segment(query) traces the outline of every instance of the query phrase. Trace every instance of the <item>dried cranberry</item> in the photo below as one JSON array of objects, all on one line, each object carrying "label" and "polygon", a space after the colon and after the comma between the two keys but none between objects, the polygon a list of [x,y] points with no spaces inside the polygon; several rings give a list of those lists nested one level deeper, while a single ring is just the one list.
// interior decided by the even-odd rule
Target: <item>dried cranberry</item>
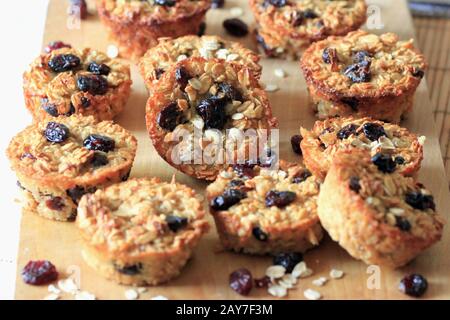
[{"label": "dried cranberry", "polygon": [[220,99],[207,98],[200,101],[196,108],[197,113],[200,115],[204,122],[206,129],[219,129],[219,130],[223,129],[228,119],[225,110],[225,105],[224,100]]},{"label": "dried cranberry", "polygon": [[83,146],[88,149],[90,150],[97,151],[108,152],[114,150],[115,146],[115,141],[112,139],[108,137],[96,134],[92,134],[87,137],[83,142]]},{"label": "dried cranberry", "polygon": [[227,83],[220,83],[219,82],[218,87],[219,94],[224,96],[228,101],[243,101],[243,97],[240,91],[231,85]]},{"label": "dried cranberry", "polygon": [[107,165],[109,162],[107,156],[101,153],[97,152],[95,152],[93,157],[91,161],[92,165],[94,168],[98,168]]},{"label": "dried cranberry", "polygon": [[182,91],[183,90],[184,90],[187,85],[189,80],[192,78],[188,71],[183,67],[180,67],[176,69],[175,74],[175,79],[176,81],[179,85]]},{"label": "dried cranberry", "polygon": [[356,134],[356,132],[358,128],[359,127],[353,124],[350,124],[340,129],[337,133],[337,138],[341,140],[347,139],[348,138],[352,135]]},{"label": "dried cranberry", "polygon": [[249,294],[253,286],[253,280],[250,271],[244,268],[241,268],[231,273],[229,279],[229,284],[232,289],[238,293],[245,296]]},{"label": "dried cranberry", "polygon": [[114,265],[115,270],[120,273],[123,274],[131,276],[135,275],[140,274],[142,269],[142,264],[140,263],[136,263],[138,264],[122,266]]},{"label": "dried cranberry", "polygon": [[247,163],[243,164],[237,164],[233,166],[233,170],[237,173],[240,178],[251,178],[255,176],[255,174],[254,170],[255,164]]},{"label": "dried cranberry", "polygon": [[204,35],[206,31],[207,25],[205,22],[201,22],[203,23],[200,23],[199,28],[197,32],[197,36],[201,37],[202,36]]},{"label": "dried cranberry", "polygon": [[300,144],[303,138],[301,135],[293,135],[291,138],[291,145],[294,152],[299,155],[302,155],[302,150],[300,146]]},{"label": "dried cranberry", "polygon": [[425,73],[423,70],[419,69],[414,69],[412,73],[413,76],[421,79],[424,77]]},{"label": "dried cranberry", "polygon": [[49,208],[51,210],[60,211],[65,207],[63,199],[60,197],[51,197],[51,198],[46,200],[45,203],[48,209]]},{"label": "dried cranberry", "polygon": [[399,165],[403,165],[405,163],[405,159],[401,156],[397,156],[396,158],[395,156],[395,162]]},{"label": "dried cranberry", "polygon": [[254,281],[255,287],[260,288],[267,288],[271,282],[271,281],[270,277],[266,276],[263,277],[258,279],[255,279]]},{"label": "dried cranberry", "polygon": [[77,81],[77,85],[78,89],[84,92],[88,92],[93,95],[103,95],[107,93],[108,89],[108,83],[105,77],[104,77],[100,75],[90,74],[92,75],[79,75]]},{"label": "dried cranberry", "polygon": [[267,207],[276,206],[279,208],[283,208],[285,207],[294,201],[295,201],[296,197],[296,193],[288,191],[278,191],[272,190],[267,193],[265,199],[265,203]]},{"label": "dried cranberry", "polygon": [[265,232],[259,227],[254,227],[252,230],[252,235],[259,241],[264,242],[268,240],[269,236],[266,232]]},{"label": "dried cranberry", "polygon": [[187,225],[188,221],[189,220],[185,217],[181,217],[172,215],[168,215],[167,217],[166,215],[166,222],[168,226],[171,231],[176,232],[180,229],[185,227]]},{"label": "dried cranberry", "polygon": [[350,178],[349,184],[349,188],[353,191],[357,193],[361,190],[360,180],[359,177],[354,176]]},{"label": "dried cranberry", "polygon": [[154,72],[155,73],[155,77],[158,81],[161,77],[165,72],[165,70],[161,68],[156,68]]},{"label": "dried cranberry", "polygon": [[214,9],[223,8],[225,3],[225,0],[212,0],[211,7],[212,8]]},{"label": "dried cranberry", "polygon": [[412,275],[405,276],[400,282],[399,286],[399,290],[406,294],[410,296],[416,297],[420,297],[427,291],[428,285],[426,278],[419,274],[410,274]]},{"label": "dried cranberry", "polygon": [[350,65],[344,69],[344,74],[354,83],[370,82],[371,78],[370,66],[371,64],[369,60],[364,60],[364,61]]},{"label": "dried cranberry", "polygon": [[80,58],[72,54],[61,54],[53,57],[48,63],[48,67],[53,71],[57,73],[69,71],[79,67],[79,66],[81,62]]},{"label": "dried cranberry", "polygon": [[306,169],[296,174],[292,181],[293,183],[297,184],[301,183],[305,181],[310,177],[312,176],[312,173],[308,170]]},{"label": "dried cranberry", "polygon": [[92,73],[98,75],[103,75],[107,76],[110,72],[111,71],[110,67],[105,64],[98,64],[95,62],[91,62],[88,66],[87,70]]},{"label": "dried cranberry", "polygon": [[324,49],[322,55],[322,60],[327,64],[333,64],[338,62],[337,50],[334,48],[328,48],[328,47]]},{"label": "dried cranberry", "polygon": [[55,266],[49,261],[45,260],[39,260],[37,261],[29,261],[22,271],[21,275],[24,282],[31,285],[41,285],[50,283],[58,278],[58,273]]},{"label": "dried cranberry", "polygon": [[274,256],[273,260],[273,264],[282,266],[286,269],[286,273],[291,273],[295,266],[302,261],[303,261],[303,255],[300,253],[281,253]]},{"label": "dried cranberry", "polygon": [[179,108],[176,102],[171,102],[168,106],[164,107],[158,115],[157,120],[158,125],[163,129],[165,130],[172,131],[182,122],[183,113]]},{"label": "dried cranberry", "polygon": [[88,15],[87,5],[85,0],[70,0],[71,4],[70,9],[70,14],[78,17],[83,20],[84,19],[86,19]]},{"label": "dried cranberry", "polygon": [[360,63],[364,61],[370,61],[371,59],[371,55],[369,52],[362,50],[364,51],[358,51],[354,53],[353,60],[354,63]]},{"label": "dried cranberry", "polygon": [[163,6],[171,7],[176,5],[176,0],[154,0],[154,4],[158,5]]},{"label": "dried cranberry", "polygon": [[44,134],[46,138],[49,142],[58,143],[64,142],[69,136],[69,128],[63,124],[54,122],[48,122],[48,123],[44,132]]},{"label": "dried cranberry", "polygon": [[243,37],[247,35],[249,31],[248,32],[248,28],[247,24],[240,19],[236,18],[231,18],[233,19],[227,19],[223,22],[223,26],[230,35],[237,37]]},{"label": "dried cranberry", "polygon": [[292,24],[294,27],[298,27],[298,26],[302,25],[305,20],[305,19],[304,15],[302,11],[298,10],[299,11],[296,11],[293,17]]},{"label": "dried cranberry", "polygon": [[432,195],[428,195],[422,194],[423,193],[416,191],[412,191],[414,192],[410,192],[405,195],[405,201],[412,207],[419,210],[425,210],[430,209],[435,210],[436,208],[433,196]]},{"label": "dried cranberry", "polygon": [[387,135],[382,125],[374,123],[365,123],[362,128],[363,131],[365,135],[368,139],[372,141],[377,141],[380,137],[384,136],[388,136]]},{"label": "dried cranberry", "polygon": [[47,53],[49,53],[55,50],[63,48],[71,48],[71,45],[69,44],[67,44],[61,41],[52,41],[54,42],[50,42],[45,48],[44,51]]},{"label": "dried cranberry", "polygon": [[268,4],[272,5],[279,8],[284,6],[287,5],[288,1],[286,0],[265,0],[265,3]]},{"label": "dried cranberry", "polygon": [[66,189],[66,194],[70,197],[75,204],[79,204],[78,203],[82,196],[88,193],[93,193],[96,191],[96,187],[87,188],[87,189],[80,186],[76,186],[72,188],[67,190]]},{"label": "dried cranberry", "polygon": [[238,203],[243,199],[247,197],[246,193],[244,191],[237,189],[228,189],[221,195],[216,197],[212,200],[210,205],[213,210],[221,211],[229,209],[229,208]]},{"label": "dried cranberry", "polygon": [[57,117],[59,114],[58,110],[55,104],[49,102],[47,98],[45,98],[41,100],[41,106],[46,113],[54,117]]},{"label": "dried cranberry", "polygon": [[378,170],[384,173],[390,173],[394,172],[396,168],[396,164],[395,162],[390,155],[380,154],[382,153],[378,153],[374,156],[373,156],[371,160],[373,164],[375,164],[378,168]]},{"label": "dried cranberry", "polygon": [[411,225],[409,221],[406,219],[402,217],[398,216],[395,217],[396,221],[396,227],[403,231],[409,231],[411,229]]}]

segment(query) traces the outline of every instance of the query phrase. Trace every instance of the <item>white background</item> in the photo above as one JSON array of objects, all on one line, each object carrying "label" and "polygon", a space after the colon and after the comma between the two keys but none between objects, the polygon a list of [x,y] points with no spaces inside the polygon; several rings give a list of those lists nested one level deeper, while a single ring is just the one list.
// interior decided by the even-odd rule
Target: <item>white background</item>
[{"label": "white background", "polygon": [[0,209],[0,300],[13,299],[16,263],[19,234],[20,208],[14,201],[18,196],[15,174],[9,169],[9,164],[5,155],[5,150],[12,136],[13,136],[32,121],[25,107],[22,94],[22,73],[33,59],[39,55],[41,47],[47,6],[47,0],[16,0],[4,2],[0,14],[0,28],[1,38],[0,62],[1,66],[0,85],[0,166],[1,170]]}]

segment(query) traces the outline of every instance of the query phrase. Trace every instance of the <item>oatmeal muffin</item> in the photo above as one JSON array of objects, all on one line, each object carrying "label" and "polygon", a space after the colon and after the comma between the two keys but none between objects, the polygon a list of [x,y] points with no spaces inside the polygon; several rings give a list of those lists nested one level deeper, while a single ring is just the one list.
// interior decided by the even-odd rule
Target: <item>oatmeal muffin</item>
[{"label": "oatmeal muffin", "polygon": [[367,150],[372,157],[379,153],[390,156],[397,164],[395,170],[405,175],[412,176],[420,169],[420,165],[423,158],[423,145],[425,137],[418,137],[406,129],[394,124],[387,123],[369,118],[356,119],[352,117],[345,118],[333,118],[322,121],[317,121],[311,131],[301,128],[301,135],[303,138],[300,143],[304,161],[306,166],[319,178],[323,180],[325,177],[335,154],[342,149],[357,148]]},{"label": "oatmeal muffin", "polygon": [[443,218],[437,214],[433,197],[425,187],[411,178],[394,171],[395,163],[392,159],[375,156],[371,158],[368,153],[358,149],[351,149],[337,153],[331,166],[320,192],[318,203],[318,215],[323,226],[330,235],[332,239],[336,241],[354,257],[363,261],[368,264],[385,265],[391,267],[400,267],[406,264],[424,250],[441,239],[444,223]]},{"label": "oatmeal muffin", "polygon": [[367,7],[364,0],[333,1],[323,0],[290,1],[284,0],[249,0],[251,8],[256,20],[258,26],[256,35],[263,52],[269,57],[291,58],[296,59],[300,57],[304,50],[316,41],[322,40],[332,35],[344,35],[359,28],[366,20],[366,13]]},{"label": "oatmeal muffin", "polygon": [[111,120],[122,111],[128,99],[132,82],[130,76],[130,69],[128,65],[117,59],[110,59],[105,54],[95,50],[87,49],[81,51],[65,47],[42,55],[33,62],[23,76],[24,82],[23,86],[26,105],[35,121],[46,121],[59,116],[69,116],[73,114],[80,114],[86,116],[94,116],[98,121]]},{"label": "oatmeal muffin", "polygon": [[199,57],[194,57],[182,61],[168,69],[152,89],[152,93],[147,103],[146,115],[147,127],[156,150],[167,162],[182,172],[199,179],[214,180],[220,170],[240,159],[247,159],[251,150],[259,151],[262,144],[269,139],[271,129],[277,125],[276,119],[272,117],[271,109],[266,93],[260,86],[250,69],[240,64],[228,63],[218,59],[205,60]]},{"label": "oatmeal muffin", "polygon": [[125,57],[135,59],[139,58],[150,48],[158,44],[158,38],[169,37],[175,38],[190,34],[197,34],[200,30],[206,13],[210,6],[210,0],[96,0],[97,9],[101,20],[109,30],[111,36],[118,42],[121,54]]},{"label": "oatmeal muffin", "polygon": [[312,100],[314,109],[317,113],[319,118],[338,116],[370,117],[384,121],[398,123],[412,108],[415,91],[424,75],[426,64],[424,57],[413,45],[413,40],[405,41],[399,41],[398,36],[392,33],[387,33],[379,36],[362,31],[355,31],[344,37],[332,37],[314,44],[306,51],[301,61],[301,68],[305,77]]},{"label": "oatmeal muffin", "polygon": [[183,185],[173,182],[169,183],[154,179],[133,179],[83,196],[79,205],[76,223],[81,233],[83,241],[83,249],[82,254],[86,263],[102,275],[119,283],[129,285],[156,285],[167,281],[177,276],[192,254],[201,237],[208,229],[208,224],[204,217],[203,207],[193,190]]},{"label": "oatmeal muffin", "polygon": [[237,165],[221,172],[215,181],[207,187],[207,197],[209,201],[211,213],[215,219],[216,227],[222,243],[226,249],[253,254],[273,254],[285,252],[302,252],[319,244],[323,234],[317,214],[317,200],[319,192],[319,182],[303,165],[279,161],[279,171],[249,164]]},{"label": "oatmeal muffin", "polygon": [[61,221],[73,220],[76,215],[77,204],[82,195],[108,185],[128,178],[134,159],[137,147],[137,141],[128,131],[110,121],[96,123],[94,117],[84,117],[77,114],[70,117],[59,117],[52,120],[36,123],[28,127],[13,138],[7,150],[7,155],[17,176],[19,185],[23,190],[25,197],[24,211],[36,213],[46,218]]},{"label": "oatmeal muffin", "polygon": [[228,41],[216,36],[187,36],[174,39],[166,38],[160,39],[159,44],[147,51],[143,58],[140,61],[139,66],[140,72],[143,77],[148,89],[157,81],[167,69],[177,62],[190,57],[202,57],[206,59],[216,58],[225,60],[230,62],[243,64],[253,71],[254,75],[258,80],[261,74],[262,68],[258,63],[260,59],[259,55],[248,49],[238,42]]}]

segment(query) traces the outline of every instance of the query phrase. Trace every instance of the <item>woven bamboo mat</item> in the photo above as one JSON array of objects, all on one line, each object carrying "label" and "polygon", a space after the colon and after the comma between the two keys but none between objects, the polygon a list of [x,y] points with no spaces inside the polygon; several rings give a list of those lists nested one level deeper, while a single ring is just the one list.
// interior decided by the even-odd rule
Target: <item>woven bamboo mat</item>
[{"label": "woven bamboo mat", "polygon": [[414,20],[419,46],[424,53],[428,60],[429,68],[426,77],[428,83],[430,96],[436,125],[439,136],[440,144],[449,183],[450,187],[450,19],[422,18],[416,17]]}]

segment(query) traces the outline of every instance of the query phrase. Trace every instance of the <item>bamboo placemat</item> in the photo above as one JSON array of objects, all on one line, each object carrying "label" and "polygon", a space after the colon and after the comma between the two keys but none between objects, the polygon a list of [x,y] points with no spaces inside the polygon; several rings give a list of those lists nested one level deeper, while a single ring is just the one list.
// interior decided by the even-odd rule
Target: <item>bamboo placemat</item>
[{"label": "bamboo placemat", "polygon": [[415,17],[414,20],[419,46],[424,53],[428,60],[429,68],[426,77],[428,84],[432,107],[440,143],[448,180],[450,185],[450,19],[427,18]]}]

